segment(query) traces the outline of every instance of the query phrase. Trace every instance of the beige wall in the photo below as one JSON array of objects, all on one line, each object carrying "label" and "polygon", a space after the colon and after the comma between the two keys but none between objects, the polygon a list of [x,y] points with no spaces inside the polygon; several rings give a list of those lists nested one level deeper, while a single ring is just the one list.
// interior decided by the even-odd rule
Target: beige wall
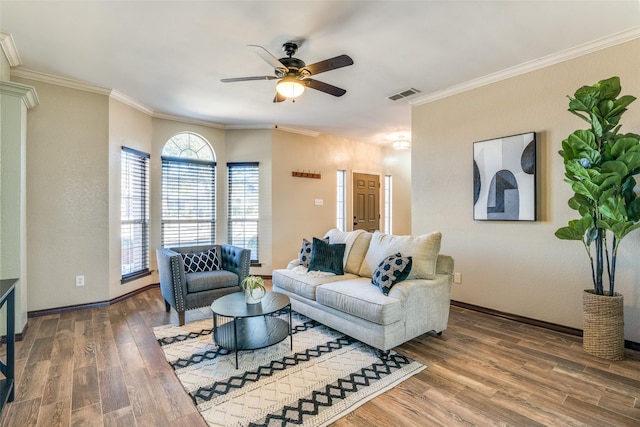
[{"label": "beige wall", "polygon": [[[107,96],[62,87],[36,81],[15,79],[36,88],[41,103],[28,112],[27,137],[27,266],[29,276],[28,303],[29,311],[91,302],[106,301],[109,297],[109,248],[110,228],[108,211],[109,205],[109,153],[108,124],[109,100]],[[75,275],[85,275],[85,287],[75,287]]]},{"label": "beige wall", "polygon": [[[413,232],[417,234],[439,229],[443,232],[442,251],[455,257],[456,271],[462,273],[463,284],[454,286],[452,299],[519,315],[582,329],[581,290],[591,287],[588,261],[580,243],[557,240],[553,233],[576,214],[566,206],[572,191],[563,180],[564,169],[561,157],[557,154],[563,139],[576,129],[584,128],[587,124],[567,112],[567,95],[572,95],[578,87],[616,75],[620,76],[624,94],[640,95],[640,39],[575,59],[414,108],[412,114]],[[539,220],[535,222],[472,221],[472,142],[529,131],[537,132],[538,154],[538,182]],[[640,232],[634,232],[622,242],[618,255],[617,290],[625,295],[625,335],[628,340],[640,342]],[[636,101],[623,118],[623,131],[640,133],[640,101]]]},{"label": "beige wall", "polygon": [[[120,200],[121,196],[120,187],[121,176],[120,172],[122,147],[124,146],[150,154],[152,150],[152,117],[117,100],[110,98],[109,103],[109,276],[108,280],[109,288],[109,300],[153,283],[158,283],[155,251],[151,250],[149,254],[149,264],[153,274],[136,280],[121,284],[121,244],[120,227],[121,221]],[[150,231],[159,228],[159,223],[150,222]]]},{"label": "beige wall", "polygon": [[[224,130],[214,127],[152,117],[105,94],[92,93],[42,82],[16,78],[15,80],[36,86],[41,104],[30,111],[27,132],[27,266],[30,277],[28,311],[107,301],[158,281],[155,250],[161,243],[161,152],[166,141],[179,132],[193,132],[208,140],[214,151],[217,164],[216,236],[219,243],[227,242],[227,162],[257,161],[261,164],[260,267],[251,267],[252,274],[270,275],[273,269],[283,267],[296,256],[302,238],[322,235],[335,226],[336,170],[343,169],[348,173],[347,218],[351,217],[351,173],[359,172],[394,175],[394,232],[406,234],[410,233],[410,153],[385,149],[378,146],[325,135],[313,137],[279,130]],[[150,153],[150,266],[153,275],[120,285],[120,152],[123,145]],[[321,171],[323,179],[292,178],[293,170]],[[85,287],[75,287],[76,275],[85,275]],[[315,206],[314,199],[323,199],[323,206]]]},{"label": "beige wall", "polygon": [[[273,222],[272,207],[272,198],[273,194],[272,185],[272,130],[232,130],[226,132],[226,144],[227,162],[259,162],[259,178],[260,182],[259,197],[259,236],[258,245],[260,266],[251,267],[250,273],[256,275],[271,275],[273,267],[272,226]],[[226,162],[220,165],[220,176],[224,176],[225,183],[227,179]]]},{"label": "beige wall", "polygon": [[[386,173],[383,164],[383,149],[377,146],[325,135],[315,137],[274,130],[273,135],[273,249],[273,268],[285,268],[287,263],[298,255],[302,238],[322,237],[329,229],[336,227],[336,191],[337,185],[336,174],[337,170],[347,170],[347,219],[352,218],[353,213],[351,203],[351,177],[353,172],[378,174],[382,176]],[[301,178],[291,176],[293,171],[321,172],[321,179]],[[315,204],[316,199],[324,200],[321,206]],[[352,229],[351,222],[347,220],[347,228]]]}]

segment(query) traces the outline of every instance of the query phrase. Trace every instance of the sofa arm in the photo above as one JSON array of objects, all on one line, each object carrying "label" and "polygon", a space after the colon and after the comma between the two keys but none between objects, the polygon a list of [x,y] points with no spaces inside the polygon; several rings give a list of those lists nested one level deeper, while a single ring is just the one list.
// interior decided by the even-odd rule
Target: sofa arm
[{"label": "sofa arm", "polygon": [[447,274],[452,275],[454,271],[454,259],[450,256],[442,254],[439,254],[437,258],[436,267],[436,274]]},{"label": "sofa arm", "polygon": [[220,245],[221,251],[221,257],[222,267],[224,270],[232,272],[238,275],[239,279],[238,285],[240,285],[243,279],[249,275],[250,261],[250,250],[236,246],[225,244]]},{"label": "sofa arm", "polygon": [[159,248],[156,251],[161,291],[163,298],[173,307],[179,312],[185,311],[185,297],[187,293],[184,269],[184,262],[182,257],[179,253],[167,248]]}]

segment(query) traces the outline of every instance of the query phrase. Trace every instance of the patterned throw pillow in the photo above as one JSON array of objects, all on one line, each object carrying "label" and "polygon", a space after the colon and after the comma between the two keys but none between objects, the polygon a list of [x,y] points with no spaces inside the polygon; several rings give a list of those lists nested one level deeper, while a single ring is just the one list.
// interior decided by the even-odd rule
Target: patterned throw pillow
[{"label": "patterned throw pillow", "polygon": [[374,272],[372,278],[372,283],[378,287],[382,292],[383,294],[387,295],[393,286],[397,283],[406,279],[411,271],[412,263],[412,256],[403,257],[399,252],[394,255],[388,256],[378,266]]},{"label": "patterned throw pillow", "polygon": [[[309,242],[307,239],[303,238],[302,244],[299,255],[299,265],[301,265],[308,268],[311,259],[312,253],[312,242]],[[324,238],[323,241],[329,244],[329,238]]]},{"label": "patterned throw pillow", "polygon": [[214,247],[210,249],[199,253],[193,253],[181,254],[185,267],[185,273],[201,272],[206,271],[221,270],[221,264]]},{"label": "patterned throw pillow", "polygon": [[312,254],[309,264],[308,271],[319,271],[333,273],[337,275],[343,275],[343,261],[346,244],[330,244],[322,240],[313,237]]}]

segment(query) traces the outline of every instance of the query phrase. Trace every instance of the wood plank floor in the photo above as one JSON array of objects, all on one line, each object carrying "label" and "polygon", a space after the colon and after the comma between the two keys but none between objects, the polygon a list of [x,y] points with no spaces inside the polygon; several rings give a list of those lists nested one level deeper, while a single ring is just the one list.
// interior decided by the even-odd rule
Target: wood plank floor
[{"label": "wood plank floor", "polygon": [[[401,346],[397,350],[428,365],[425,370],[334,423],[335,427],[460,425],[473,426],[640,426],[640,353],[627,349],[625,361],[611,363],[583,353],[579,338],[452,306],[449,327],[441,336],[426,334]],[[105,308],[78,311],[29,319],[29,327],[25,339],[17,344],[17,398],[2,411],[1,426],[182,426],[205,426],[203,421],[167,363],[152,333],[152,326],[178,322],[175,312],[167,313],[157,287]],[[188,311],[187,321],[209,317],[209,309]]]}]

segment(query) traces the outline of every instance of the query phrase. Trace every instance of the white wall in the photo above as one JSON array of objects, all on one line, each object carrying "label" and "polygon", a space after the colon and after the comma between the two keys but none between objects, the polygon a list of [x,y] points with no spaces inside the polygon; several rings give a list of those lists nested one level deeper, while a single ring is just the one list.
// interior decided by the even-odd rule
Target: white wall
[{"label": "white wall", "polygon": [[[454,286],[452,299],[464,302],[571,327],[582,329],[581,291],[591,287],[590,269],[583,249],[579,242],[561,241],[554,237],[554,231],[576,216],[566,205],[572,191],[563,181],[564,169],[561,157],[557,154],[562,140],[574,130],[586,127],[586,123],[567,112],[568,102],[566,95],[571,95],[580,87],[615,75],[620,76],[624,94],[640,95],[640,40],[635,40],[546,68],[413,108],[412,188],[413,198],[412,216],[413,232],[419,234],[438,229],[443,232],[442,252],[452,255],[456,263],[455,270],[462,273],[463,284]],[[472,221],[473,184],[472,169],[473,142],[521,133],[529,131],[537,132],[539,221],[533,222]],[[617,290],[625,296],[625,338],[640,343],[640,266],[637,255],[640,251],[640,232],[636,231],[623,241],[618,254]],[[622,119],[623,131],[640,133],[640,101],[636,101]]]}]

